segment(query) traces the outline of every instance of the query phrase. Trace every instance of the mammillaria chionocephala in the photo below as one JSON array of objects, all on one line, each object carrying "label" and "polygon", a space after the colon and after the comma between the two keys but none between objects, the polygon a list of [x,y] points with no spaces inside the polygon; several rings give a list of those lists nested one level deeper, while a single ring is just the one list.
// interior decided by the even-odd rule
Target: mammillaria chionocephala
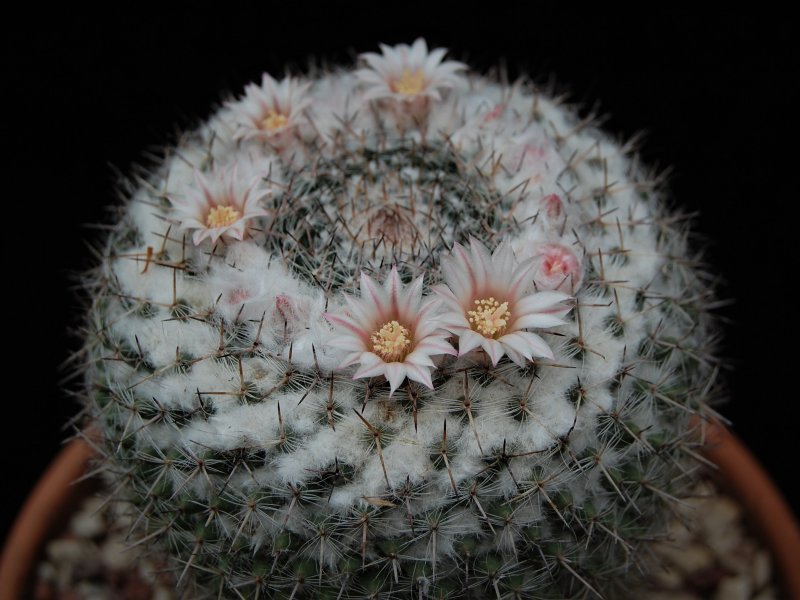
[{"label": "mammillaria chionocephala", "polygon": [[687,220],[665,208],[661,193],[627,146],[619,145],[572,109],[526,81],[507,85],[475,74],[419,40],[362,56],[363,68],[252,84],[179,142],[147,180],[132,185],[121,219],[108,238],[103,262],[86,280],[92,302],[85,345],[88,416],[102,432],[103,470],[118,480],[110,488],[137,505],[131,543],[168,549],[180,584],[191,597],[360,598],[581,598],[622,593],[636,575],[638,555],[663,530],[669,506],[691,487],[698,464],[690,416],[707,412],[715,371],[708,285],[687,242]]}]

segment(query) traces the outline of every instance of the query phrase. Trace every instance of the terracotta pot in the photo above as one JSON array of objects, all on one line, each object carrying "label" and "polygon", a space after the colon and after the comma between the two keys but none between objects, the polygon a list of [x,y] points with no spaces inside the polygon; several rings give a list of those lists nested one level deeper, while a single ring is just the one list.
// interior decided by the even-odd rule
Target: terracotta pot
[{"label": "terracotta pot", "polygon": [[[11,531],[0,559],[0,600],[18,600],[23,598],[47,540],[63,526],[71,513],[86,494],[89,484],[71,485],[85,473],[86,464],[92,455],[92,448],[84,441],[79,439],[70,443],[51,464],[28,498]],[[720,484],[744,505],[752,524],[761,535],[763,542],[772,552],[776,569],[788,598],[800,598],[800,570],[796,567],[800,552],[800,529],[786,502],[761,466],[736,437],[723,427],[711,423],[705,428],[708,444],[704,454],[719,466]]]},{"label": "terracotta pot", "polygon": [[800,528],[781,493],[749,450],[727,429],[717,424],[710,424],[707,429],[707,446],[703,453],[719,467],[719,484],[742,504],[751,524],[773,555],[774,567],[780,578],[787,598],[800,600]]},{"label": "terracotta pot", "polygon": [[26,500],[7,538],[0,560],[0,600],[19,600],[28,596],[27,591],[36,570],[36,565],[43,551],[47,540],[59,531],[92,487],[91,481],[86,480],[76,483],[85,474],[88,461],[93,455],[93,449],[82,439],[76,439],[69,443],[51,463]]}]

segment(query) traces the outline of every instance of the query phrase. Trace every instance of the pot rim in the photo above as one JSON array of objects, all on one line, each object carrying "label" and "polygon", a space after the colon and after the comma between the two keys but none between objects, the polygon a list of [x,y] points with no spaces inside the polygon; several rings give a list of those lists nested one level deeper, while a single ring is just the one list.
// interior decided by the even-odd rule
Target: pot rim
[{"label": "pot rim", "polygon": [[63,506],[70,507],[80,499],[90,487],[88,481],[82,478],[86,473],[86,468],[95,451],[84,439],[76,438],[66,444],[48,466],[27,497],[8,534],[0,558],[0,600],[20,600],[35,571],[35,563],[46,541],[57,529],[65,517]]},{"label": "pot rim", "polygon": [[782,493],[756,458],[737,436],[718,421],[702,422],[705,445],[702,453],[716,465],[720,476],[718,480],[722,487],[730,492],[734,498],[743,505],[750,524],[771,552],[776,570],[788,598],[800,598],[800,571],[797,567],[797,561],[800,556],[800,528],[796,519]]}]

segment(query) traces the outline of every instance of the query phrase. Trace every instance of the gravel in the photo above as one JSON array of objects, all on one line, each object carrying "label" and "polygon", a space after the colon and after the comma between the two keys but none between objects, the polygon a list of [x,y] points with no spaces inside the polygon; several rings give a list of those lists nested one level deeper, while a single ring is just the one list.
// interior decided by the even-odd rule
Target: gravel
[{"label": "gravel", "polygon": [[733,499],[720,493],[709,481],[696,489],[692,497],[680,508],[670,526],[670,540],[654,544],[654,555],[651,559],[653,577],[650,587],[635,596],[646,600],[777,600],[783,598],[773,577],[771,556],[748,527],[742,507]]}]

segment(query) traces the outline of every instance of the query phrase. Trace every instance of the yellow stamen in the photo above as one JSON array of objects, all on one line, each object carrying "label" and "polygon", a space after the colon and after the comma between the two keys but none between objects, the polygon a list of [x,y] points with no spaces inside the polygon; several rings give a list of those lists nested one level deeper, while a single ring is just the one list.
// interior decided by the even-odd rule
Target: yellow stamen
[{"label": "yellow stamen", "polygon": [[373,351],[386,362],[395,362],[402,361],[408,353],[409,348],[412,342],[411,336],[409,330],[397,321],[393,320],[386,323],[370,337],[373,344]]},{"label": "yellow stamen", "polygon": [[508,302],[500,302],[493,297],[486,299],[479,299],[474,301],[475,309],[467,312],[468,320],[472,329],[486,337],[496,338],[504,334],[507,328],[511,318],[511,314],[508,308]]},{"label": "yellow stamen", "polygon": [[555,255],[557,256],[549,256],[545,258],[543,268],[550,274],[561,274],[569,271],[569,266],[561,256]]},{"label": "yellow stamen", "polygon": [[405,95],[415,95],[421,92],[424,87],[424,73],[420,68],[412,73],[408,68],[404,68],[401,77],[392,81],[391,88],[394,92]]},{"label": "yellow stamen", "polygon": [[228,226],[233,224],[240,218],[241,214],[238,210],[231,206],[227,205],[221,205],[212,208],[209,212],[206,219],[206,225],[210,228],[215,228]]},{"label": "yellow stamen", "polygon": [[289,119],[283,114],[271,109],[270,109],[265,118],[260,122],[263,128],[269,131],[273,131],[285,126]]}]

